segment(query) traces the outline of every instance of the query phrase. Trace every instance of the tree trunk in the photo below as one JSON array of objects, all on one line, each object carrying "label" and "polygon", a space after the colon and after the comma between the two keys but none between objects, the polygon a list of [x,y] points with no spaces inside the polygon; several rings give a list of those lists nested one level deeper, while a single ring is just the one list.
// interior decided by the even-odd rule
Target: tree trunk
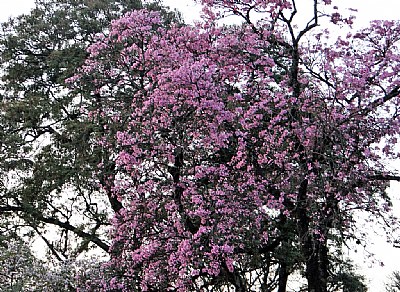
[{"label": "tree trunk", "polygon": [[313,236],[309,236],[308,240],[307,238],[308,244],[304,248],[306,259],[306,276],[308,283],[308,292],[327,292],[328,269],[328,265],[327,250],[326,241],[322,242],[317,239]]},{"label": "tree trunk", "polygon": [[287,265],[286,263],[282,261],[280,264],[279,273],[278,288],[278,292],[286,292],[287,283],[289,274],[287,269]]},{"label": "tree trunk", "polygon": [[310,227],[310,219],[308,215],[307,193],[308,181],[304,180],[301,184],[299,189],[297,205],[298,233],[300,240],[302,253],[305,260],[306,268],[306,277],[308,284],[308,292],[327,292],[328,268],[328,251],[326,238],[320,238],[319,236],[315,236]]}]

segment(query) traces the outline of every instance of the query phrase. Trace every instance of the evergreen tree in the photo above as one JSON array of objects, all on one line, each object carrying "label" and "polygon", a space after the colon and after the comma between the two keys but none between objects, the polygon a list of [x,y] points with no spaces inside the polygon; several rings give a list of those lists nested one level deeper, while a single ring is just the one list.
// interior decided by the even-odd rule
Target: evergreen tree
[{"label": "evergreen tree", "polygon": [[[71,91],[65,84],[65,79],[71,77],[87,56],[86,48],[100,35],[105,34],[112,20],[122,16],[128,11],[144,8],[140,0],[37,0],[35,8],[28,14],[13,18],[1,26],[2,33],[0,37],[0,62],[2,66],[0,117],[0,139],[1,143],[0,164],[1,183],[0,188],[0,215],[2,234],[22,235],[21,230],[27,235],[35,234],[42,238],[56,258],[63,259],[87,249],[90,243],[108,252],[109,244],[105,232],[113,213],[121,209],[121,203],[110,194],[110,189],[100,187],[103,178],[109,175],[96,173],[98,163],[102,160],[108,172],[113,173],[113,162],[108,159],[112,156],[95,142],[105,126],[94,123],[92,117],[88,116],[88,108],[92,111],[100,105],[88,97],[86,91],[78,89]],[[158,2],[147,4],[148,9],[161,10],[166,25],[172,21],[180,21],[177,13],[169,12]],[[57,234],[46,235],[50,225],[53,231],[56,226]]]}]

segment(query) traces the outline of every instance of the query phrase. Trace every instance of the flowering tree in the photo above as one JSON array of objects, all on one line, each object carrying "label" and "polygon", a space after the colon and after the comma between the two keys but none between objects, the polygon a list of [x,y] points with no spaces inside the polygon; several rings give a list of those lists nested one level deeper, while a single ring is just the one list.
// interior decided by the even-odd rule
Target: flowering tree
[{"label": "flowering tree", "polygon": [[[396,22],[373,21],[369,28],[339,39],[332,45],[324,43],[329,33],[319,27],[321,17],[329,14],[332,24],[351,25],[352,17],[342,16],[329,0],[313,1],[313,17],[302,27],[296,29],[297,10],[295,1],[250,0],[246,1],[204,0],[204,20],[194,27],[180,26],[163,27],[159,13],[144,10],[132,12],[113,22],[109,34],[87,49],[90,55],[78,74],[68,81],[86,87],[101,104],[103,108],[91,113],[102,121],[106,133],[98,143],[113,153],[118,172],[102,182],[123,205],[113,220],[113,239],[111,264],[119,274],[106,285],[108,289],[135,290],[202,290],[234,287],[237,291],[272,290],[275,283],[280,291],[286,291],[288,276],[294,270],[303,268],[309,291],[327,291],[331,267],[329,245],[333,238],[344,240],[355,236],[353,215],[359,209],[386,220],[391,220],[389,199],[385,193],[387,182],[399,178],[385,169],[381,158],[397,158],[394,147],[399,130],[398,109],[400,86],[398,73],[400,25]],[[243,18],[242,24],[235,26],[218,25],[219,19],[229,14]],[[299,248],[294,260],[277,252]],[[278,281],[271,281],[271,265],[277,266]]]}]

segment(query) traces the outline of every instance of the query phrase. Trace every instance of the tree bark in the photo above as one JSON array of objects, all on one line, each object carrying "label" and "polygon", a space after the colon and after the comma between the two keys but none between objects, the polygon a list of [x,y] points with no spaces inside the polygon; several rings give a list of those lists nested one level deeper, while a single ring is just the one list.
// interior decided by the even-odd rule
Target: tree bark
[{"label": "tree bark", "polygon": [[297,208],[298,230],[301,246],[303,256],[305,260],[306,268],[306,277],[308,284],[308,292],[327,292],[328,270],[328,251],[326,238],[319,238],[319,236],[314,235],[310,228],[310,219],[307,212],[308,205],[307,202],[307,193],[308,181],[304,180],[300,185],[298,196]]},{"label": "tree bark", "polygon": [[289,274],[287,269],[287,265],[283,260],[280,264],[279,271],[278,288],[278,292],[286,292],[288,278]]},{"label": "tree bark", "polygon": [[310,236],[307,243],[305,247],[305,255],[308,256],[306,263],[306,276],[308,283],[308,292],[327,292],[328,270],[328,266],[327,249],[326,242],[321,242],[314,237]]}]

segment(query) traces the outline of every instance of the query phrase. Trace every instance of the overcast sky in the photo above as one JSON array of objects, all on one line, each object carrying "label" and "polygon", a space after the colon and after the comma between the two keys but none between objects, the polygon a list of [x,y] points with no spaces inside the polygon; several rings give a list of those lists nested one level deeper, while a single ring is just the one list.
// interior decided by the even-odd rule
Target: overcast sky
[{"label": "overcast sky", "polygon": [[[384,263],[383,268],[378,264],[374,264],[370,262],[363,263],[362,257],[366,255],[361,249],[357,251],[358,258],[357,262],[362,265],[363,271],[367,276],[369,281],[369,287],[371,292],[378,292],[383,291],[383,283],[392,270],[400,269],[400,249],[395,249],[385,242],[385,238],[376,236],[371,238],[374,244],[369,250],[376,254],[377,260]],[[400,11],[400,0],[337,0],[336,3],[342,3],[358,10],[356,24],[359,27],[368,25],[369,21],[376,19],[381,19],[398,20]],[[28,13],[34,6],[34,0],[0,0],[0,21],[5,21],[11,16],[16,16],[22,13]],[[186,22],[191,22],[194,18],[198,18],[200,8],[194,4],[192,0],[164,0],[164,3],[172,8],[176,8],[182,12]],[[400,190],[399,184],[393,184],[390,193],[399,198]],[[312,0],[298,0],[299,4],[306,4]],[[366,226],[359,227],[373,231],[373,228]]]},{"label": "overcast sky", "polygon": [[[358,9],[357,23],[365,25],[371,20],[376,19],[399,19],[400,1],[394,0],[338,0],[337,3],[343,3],[348,6]],[[0,0],[0,20],[3,21],[11,16],[15,16],[19,14],[29,12],[30,9],[34,7],[34,0]],[[198,15],[199,6],[196,6],[192,0],[164,0],[164,3],[172,8],[176,8],[181,11],[188,22],[194,17]],[[299,3],[306,3],[312,0],[300,0]]]},{"label": "overcast sky", "polygon": [[[357,17],[357,24],[361,26],[367,25],[371,20],[380,19],[389,19],[394,20],[399,19],[400,7],[400,1],[396,0],[334,0],[334,3],[338,5],[340,9],[342,4],[348,7],[354,8],[358,10]],[[194,4],[194,0],[163,0],[164,3],[172,8],[176,8],[183,13],[185,19],[189,21],[194,17],[198,15],[199,6]],[[306,6],[311,0],[297,0],[298,6],[304,3]]]}]

